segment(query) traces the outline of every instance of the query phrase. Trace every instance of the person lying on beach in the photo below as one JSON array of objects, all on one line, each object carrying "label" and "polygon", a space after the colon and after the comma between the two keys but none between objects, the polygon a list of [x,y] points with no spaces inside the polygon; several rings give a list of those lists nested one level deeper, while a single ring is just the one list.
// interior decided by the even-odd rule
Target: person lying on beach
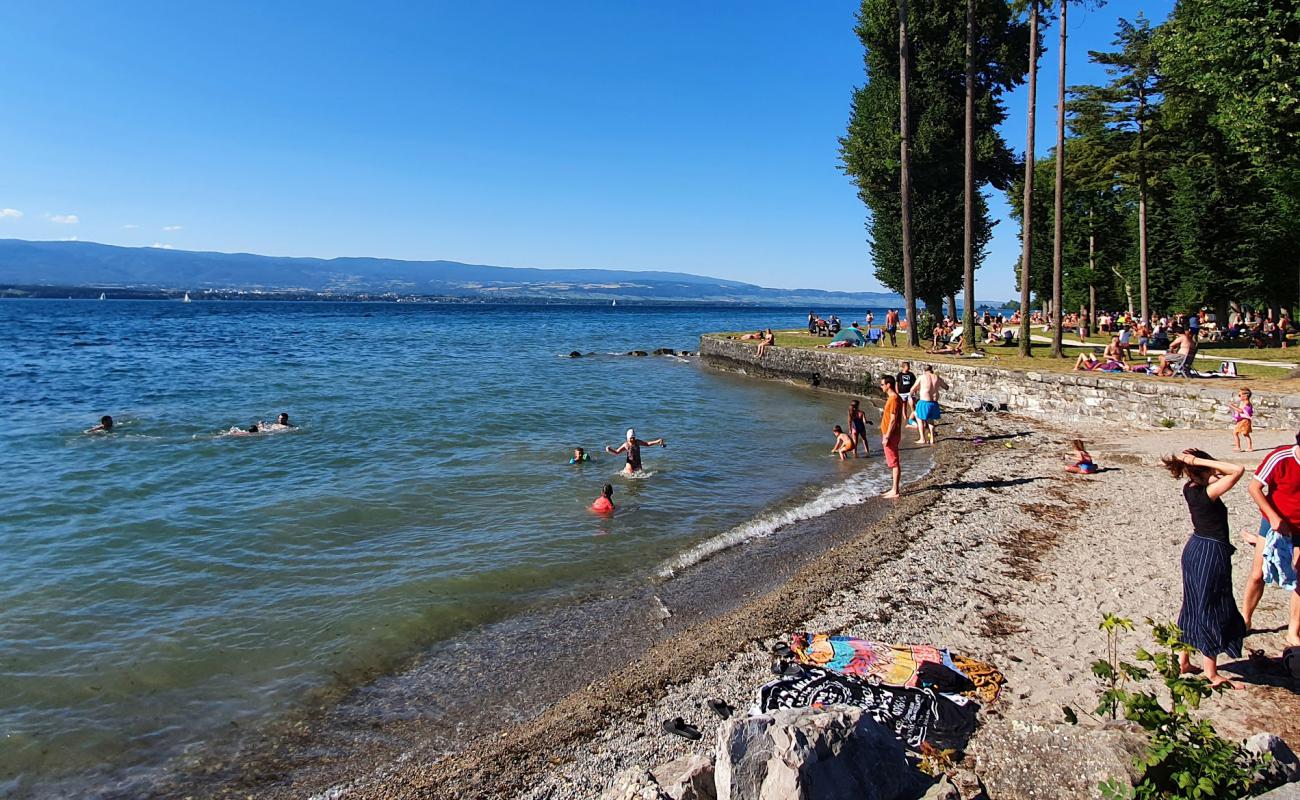
[{"label": "person lying on beach", "polygon": [[852,438],[847,434],[843,430],[840,425],[835,425],[832,430],[836,437],[836,442],[830,454],[839,456],[840,460],[846,460],[848,454],[852,454],[855,459],[857,457],[854,443]]},{"label": "person lying on beach", "polygon": [[1073,370],[1092,371],[1100,368],[1101,362],[1094,353],[1090,352],[1079,355],[1074,366]]},{"label": "person lying on beach", "polygon": [[1075,439],[1072,442],[1073,455],[1071,459],[1071,464],[1065,468],[1067,472],[1079,474],[1092,474],[1097,471],[1097,467],[1089,453],[1086,451],[1083,440]]},{"label": "person lying on beach", "polygon": [[[1229,542],[1228,510],[1221,499],[1246,473],[1243,466],[1215,460],[1205,451],[1189,449],[1176,456],[1167,456],[1161,461],[1174,478],[1187,478],[1183,491],[1193,526],[1193,532],[1184,548],[1182,556],[1183,602],[1177,622],[1185,640],[1202,653],[1205,676],[1212,686],[1236,687],[1217,672],[1217,655],[1226,653],[1233,658],[1240,658],[1248,629],[1234,599],[1231,571],[1232,546]],[[1180,654],[1180,670],[1184,673],[1194,672],[1186,652]]]},{"label": "person lying on beach", "polygon": [[590,455],[585,452],[584,448],[578,447],[573,450],[573,455],[569,462],[570,465],[580,464],[591,460]]},{"label": "person lying on beach", "polygon": [[964,346],[964,335],[958,335],[949,345],[928,350],[927,353],[934,354],[945,354],[962,355]]},{"label": "person lying on beach", "polygon": [[615,511],[615,507],[612,501],[613,491],[612,485],[607,483],[603,487],[601,495],[591,505],[591,510],[597,513],[607,514],[611,514]]},{"label": "person lying on beach", "polygon": [[113,418],[108,415],[102,416],[99,424],[84,431],[85,434],[93,434],[108,433],[112,432],[114,424]]},{"label": "person lying on beach", "polygon": [[636,437],[634,429],[630,428],[626,431],[626,441],[617,448],[606,446],[605,450],[612,455],[626,454],[626,464],[623,470],[624,474],[632,474],[643,469],[640,451],[640,447],[655,446],[666,447],[666,440],[662,438],[650,440],[642,440]]},{"label": "person lying on beach", "polygon": [[741,340],[760,340],[764,338],[764,331],[760,330],[753,333],[742,334],[739,338]]}]

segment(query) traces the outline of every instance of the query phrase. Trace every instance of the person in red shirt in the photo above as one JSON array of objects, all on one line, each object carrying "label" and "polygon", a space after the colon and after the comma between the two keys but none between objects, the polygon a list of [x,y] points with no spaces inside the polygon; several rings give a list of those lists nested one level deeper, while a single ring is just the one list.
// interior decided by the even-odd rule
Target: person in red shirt
[{"label": "person in red shirt", "polygon": [[594,501],[591,506],[591,510],[597,513],[604,514],[611,514],[615,511],[615,507],[612,501],[613,492],[613,488],[611,484],[604,484],[601,496]]},{"label": "person in red shirt", "polygon": [[1255,471],[1249,490],[1262,515],[1259,535],[1253,538],[1255,550],[1251,573],[1246,584],[1244,618],[1249,629],[1253,613],[1262,595],[1265,583],[1272,583],[1291,592],[1286,641],[1290,647],[1300,646],[1300,596],[1297,592],[1296,563],[1300,558],[1300,549],[1294,548],[1294,537],[1300,533],[1300,434],[1295,445],[1276,448],[1267,455]]},{"label": "person in red shirt", "polygon": [[891,471],[892,483],[891,489],[881,496],[887,498],[896,498],[900,496],[901,472],[899,454],[899,449],[902,427],[902,400],[895,388],[895,378],[889,374],[880,378],[880,386],[886,397],[880,424],[882,444],[886,462]]}]

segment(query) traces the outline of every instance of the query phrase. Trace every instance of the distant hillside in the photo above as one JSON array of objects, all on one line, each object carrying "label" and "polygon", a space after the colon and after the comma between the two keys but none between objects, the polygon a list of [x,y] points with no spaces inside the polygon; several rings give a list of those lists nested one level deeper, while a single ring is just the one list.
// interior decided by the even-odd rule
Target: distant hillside
[{"label": "distant hillside", "polygon": [[298,291],[347,294],[370,293],[478,298],[534,298],[541,299],[728,302],[785,305],[879,307],[901,304],[899,296],[886,293],[771,289],[741,282],[673,272],[596,269],[540,269],[477,265],[448,261],[409,261],[373,258],[289,258],[240,253],[196,252],[157,248],[129,248],[89,242],[42,242],[0,239],[0,285],[114,287],[191,290]]}]

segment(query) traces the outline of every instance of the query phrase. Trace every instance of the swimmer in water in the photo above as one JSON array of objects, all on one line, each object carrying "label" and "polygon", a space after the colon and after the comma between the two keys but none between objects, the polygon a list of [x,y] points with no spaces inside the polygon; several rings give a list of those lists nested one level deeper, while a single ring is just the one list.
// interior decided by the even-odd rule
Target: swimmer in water
[{"label": "swimmer in water", "polygon": [[101,417],[100,424],[83,431],[87,434],[95,434],[112,432],[114,426],[114,422],[111,416],[106,415]]},{"label": "swimmer in water", "polygon": [[278,416],[277,421],[274,425],[285,428],[295,428],[298,427],[290,422],[288,413],[282,411]]},{"label": "swimmer in water", "polygon": [[590,455],[585,452],[584,448],[578,447],[573,450],[573,455],[569,463],[569,464],[573,465],[591,461]]},{"label": "swimmer in water", "polygon": [[611,484],[604,484],[601,496],[594,501],[591,506],[591,510],[597,513],[607,514],[611,514],[615,511],[615,507],[612,501],[613,492],[613,488]]},{"label": "swimmer in water", "polygon": [[626,431],[626,441],[617,448],[606,446],[605,451],[613,455],[626,454],[626,464],[622,472],[629,475],[643,470],[641,458],[640,448],[644,446],[655,446],[666,447],[666,441],[662,438],[651,440],[642,440],[637,438],[634,429],[630,428]]}]

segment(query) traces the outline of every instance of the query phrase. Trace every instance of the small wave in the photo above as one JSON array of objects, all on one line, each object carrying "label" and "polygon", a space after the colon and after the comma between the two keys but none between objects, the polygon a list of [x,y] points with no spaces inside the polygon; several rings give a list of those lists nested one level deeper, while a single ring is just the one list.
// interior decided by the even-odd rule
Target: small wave
[{"label": "small wave", "polygon": [[718,553],[751,540],[768,536],[793,523],[821,516],[839,508],[860,503],[879,494],[887,486],[888,476],[862,471],[840,483],[822,490],[815,498],[796,506],[768,511],[721,534],[701,542],[662,565],[655,573],[659,579],[673,578],[677,572],[693,566]]}]

